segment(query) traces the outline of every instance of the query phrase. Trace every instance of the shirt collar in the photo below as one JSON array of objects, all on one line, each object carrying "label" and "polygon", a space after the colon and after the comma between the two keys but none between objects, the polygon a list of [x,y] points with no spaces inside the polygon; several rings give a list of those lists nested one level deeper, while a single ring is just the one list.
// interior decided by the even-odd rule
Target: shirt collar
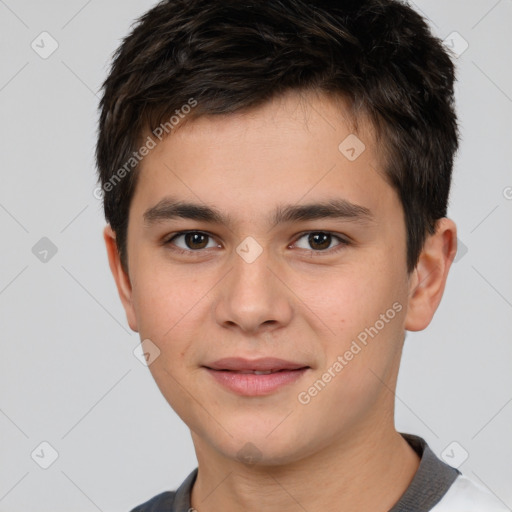
[{"label": "shirt collar", "polygon": [[[438,458],[422,438],[415,435],[400,433],[420,457],[420,464],[410,484],[398,501],[389,512],[428,512],[441,500],[460,473],[457,469],[451,467]],[[165,507],[166,512],[190,512],[191,508],[191,491],[199,469],[195,468],[187,477],[175,492],[173,503],[170,509]],[[164,511],[159,508],[151,509],[157,512]],[[168,495],[172,493],[164,493]]]},{"label": "shirt collar", "polygon": [[448,465],[439,459],[421,437],[410,434],[400,433],[421,458],[419,467],[410,484],[398,501],[389,512],[428,512],[441,500],[455,480],[460,475],[460,471]]}]

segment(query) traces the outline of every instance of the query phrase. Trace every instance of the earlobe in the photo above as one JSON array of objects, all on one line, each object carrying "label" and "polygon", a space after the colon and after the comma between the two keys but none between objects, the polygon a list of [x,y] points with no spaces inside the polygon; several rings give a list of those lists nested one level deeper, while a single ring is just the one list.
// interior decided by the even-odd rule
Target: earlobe
[{"label": "earlobe", "polygon": [[125,271],[121,263],[119,252],[116,243],[116,235],[109,224],[104,228],[103,235],[106,246],[109,265],[115,281],[117,289],[127,317],[128,324],[133,331],[138,332],[138,328],[132,298],[132,288],[129,276]]},{"label": "earlobe", "polygon": [[444,291],[449,270],[457,249],[456,226],[452,220],[447,218],[437,220],[436,231],[433,235],[429,235],[426,240],[417,264],[409,279],[409,297],[407,314],[405,322],[405,329],[411,331],[419,331],[424,329],[429,325],[440,302]]}]

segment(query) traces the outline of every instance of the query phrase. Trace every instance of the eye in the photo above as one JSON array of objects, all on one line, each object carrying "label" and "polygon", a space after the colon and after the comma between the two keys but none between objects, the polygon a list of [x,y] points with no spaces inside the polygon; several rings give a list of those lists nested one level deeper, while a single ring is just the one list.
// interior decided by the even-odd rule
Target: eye
[{"label": "eye", "polygon": [[[345,246],[349,245],[348,241],[340,237],[329,232],[317,231],[314,231],[303,234],[294,245],[302,249],[318,252],[326,251],[332,248],[331,245],[335,239],[339,243],[334,246],[334,250],[329,252],[335,252],[341,249]],[[305,240],[305,242],[300,242],[301,240]]]},{"label": "eye", "polygon": [[[219,247],[219,244],[212,239],[211,235],[198,231],[189,231],[187,232],[183,232],[176,234],[166,241],[165,244],[175,245],[180,251],[186,252],[190,252],[208,248]],[[176,242],[181,239],[181,244]]]},{"label": "eye", "polygon": [[[179,253],[191,255],[194,253],[200,253],[202,249],[221,248],[221,245],[213,239],[212,235],[199,231],[184,231],[175,234],[163,242],[165,246],[171,246],[171,249]],[[348,240],[329,232],[319,231],[311,231],[301,235],[293,245],[294,246],[309,251],[313,254],[317,254],[323,252],[334,253],[351,244]],[[338,243],[333,246],[333,244],[336,240]]]}]

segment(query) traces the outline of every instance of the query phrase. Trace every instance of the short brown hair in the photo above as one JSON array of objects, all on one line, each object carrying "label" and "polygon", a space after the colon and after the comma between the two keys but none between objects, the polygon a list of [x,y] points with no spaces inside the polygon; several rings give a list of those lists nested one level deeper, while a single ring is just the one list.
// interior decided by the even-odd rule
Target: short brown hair
[{"label": "short brown hair", "polygon": [[407,232],[407,264],[409,273],[415,267],[427,234],[435,231],[436,221],[446,215],[454,156],[458,146],[458,131],[454,102],[454,65],[441,41],[432,35],[425,20],[407,4],[395,0],[164,0],[142,16],[114,54],[110,73],[103,84],[96,155],[99,178],[103,192],[105,217],[114,231],[123,266],[127,270],[126,239],[130,206],[138,176],[135,159],[132,172],[125,166],[143,142],[142,135],[155,129],[193,99],[196,103],[186,117],[186,121],[205,115],[225,114],[257,107],[275,96],[290,90],[332,93],[346,99],[356,117],[363,115],[370,119],[386,149],[384,173],[402,201]]}]

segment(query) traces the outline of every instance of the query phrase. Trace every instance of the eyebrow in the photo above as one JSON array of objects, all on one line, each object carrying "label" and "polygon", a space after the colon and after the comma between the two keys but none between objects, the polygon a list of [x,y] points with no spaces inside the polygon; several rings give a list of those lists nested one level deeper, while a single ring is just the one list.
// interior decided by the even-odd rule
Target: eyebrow
[{"label": "eyebrow", "polygon": [[[371,211],[366,207],[352,203],[347,200],[336,198],[327,201],[302,205],[279,205],[270,217],[270,222],[273,227],[283,223],[323,219],[340,219],[365,223],[374,221],[374,217]],[[154,206],[145,211],[143,215],[144,223],[148,227],[161,222],[178,218],[194,220],[229,226],[233,224],[232,216],[223,213],[216,208],[194,203],[176,200],[170,197],[165,197]]]}]

